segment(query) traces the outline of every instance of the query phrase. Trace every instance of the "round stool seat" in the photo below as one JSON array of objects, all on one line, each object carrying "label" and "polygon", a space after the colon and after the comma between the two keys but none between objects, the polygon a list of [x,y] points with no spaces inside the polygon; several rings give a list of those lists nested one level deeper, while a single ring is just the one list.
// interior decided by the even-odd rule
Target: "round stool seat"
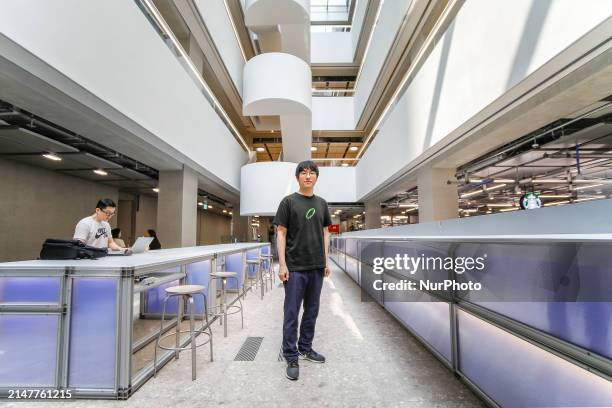
[{"label": "round stool seat", "polygon": [[170,294],[183,295],[188,295],[198,293],[204,290],[205,288],[204,286],[200,285],[178,285],[180,286],[176,286],[170,287],[165,289],[166,292]]},{"label": "round stool seat", "polygon": [[214,272],[210,273],[211,276],[216,277],[222,278],[235,277],[237,276],[237,272],[225,271],[216,271],[218,272]]},{"label": "round stool seat", "polygon": [[260,260],[258,259],[250,259],[246,261],[249,264],[259,264],[260,262]]}]

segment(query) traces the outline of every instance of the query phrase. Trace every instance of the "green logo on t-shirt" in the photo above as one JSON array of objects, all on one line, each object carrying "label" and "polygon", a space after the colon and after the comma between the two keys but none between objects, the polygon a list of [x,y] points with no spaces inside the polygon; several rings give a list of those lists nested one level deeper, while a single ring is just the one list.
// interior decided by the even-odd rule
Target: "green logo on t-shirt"
[{"label": "green logo on t-shirt", "polygon": [[315,208],[310,208],[306,213],[305,218],[307,219],[311,219],[315,213]]}]

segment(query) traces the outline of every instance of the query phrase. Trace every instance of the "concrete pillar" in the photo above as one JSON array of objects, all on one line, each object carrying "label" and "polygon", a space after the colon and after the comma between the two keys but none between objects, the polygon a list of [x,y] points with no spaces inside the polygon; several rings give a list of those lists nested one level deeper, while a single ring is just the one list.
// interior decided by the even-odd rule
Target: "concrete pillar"
[{"label": "concrete pillar", "polygon": [[232,203],[233,206],[232,211],[232,227],[231,225],[232,236],[241,242],[249,242],[249,233],[250,227],[249,222],[247,216],[240,216],[240,203]]},{"label": "concrete pillar", "polygon": [[196,173],[190,168],[185,167],[178,171],[159,171],[159,187],[157,211],[157,233],[163,248],[187,247],[196,245],[197,225],[197,204],[198,182]]},{"label": "concrete pillar", "polygon": [[381,228],[381,221],[380,219],[381,215],[381,211],[380,202],[376,201],[370,201],[365,203],[365,229],[370,229]]},{"label": "concrete pillar", "polygon": [[458,197],[456,184],[447,184],[448,180],[455,181],[455,175],[456,169],[427,167],[419,171],[417,178],[419,206],[419,223],[455,218],[458,218]]}]

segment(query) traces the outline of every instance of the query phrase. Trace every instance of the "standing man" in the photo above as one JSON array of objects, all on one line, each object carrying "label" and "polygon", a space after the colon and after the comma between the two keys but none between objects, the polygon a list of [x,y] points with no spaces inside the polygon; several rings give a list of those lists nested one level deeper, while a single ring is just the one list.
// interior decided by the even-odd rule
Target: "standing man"
[{"label": "standing man", "polygon": [[113,200],[109,198],[105,198],[98,201],[94,214],[81,219],[76,226],[73,239],[82,241],[85,245],[101,248],[116,250],[126,250],[114,242],[109,221],[116,214],[116,205]]},{"label": "standing man", "polygon": [[[314,194],[313,190],[319,175],[319,169],[313,161],[303,161],[297,165],[295,175],[299,184],[299,191],[284,198],[280,204],[273,222],[277,227],[277,248],[280,266],[279,277],[283,283],[285,292],[282,350],[287,364],[286,375],[289,380],[297,380],[299,376],[298,358],[317,363],[325,363],[325,357],[312,349],[316,320],[318,314],[323,278],[329,276],[330,271],[327,264],[329,243],[329,234],[328,227],[331,223],[327,202]],[[301,321],[298,341],[297,334],[298,315],[303,301],[304,310]]]}]

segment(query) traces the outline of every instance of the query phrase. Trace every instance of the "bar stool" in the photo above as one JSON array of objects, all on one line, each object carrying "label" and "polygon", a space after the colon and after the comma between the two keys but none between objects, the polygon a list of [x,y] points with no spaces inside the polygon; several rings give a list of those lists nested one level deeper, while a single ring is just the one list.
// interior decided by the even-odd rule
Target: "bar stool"
[{"label": "bar stool", "polygon": [[[192,353],[192,380],[196,380],[196,348],[209,343],[211,355],[210,361],[213,362],[213,354],[212,331],[208,323],[208,317],[206,297],[204,290],[204,286],[198,285],[181,285],[170,287],[165,289],[166,295],[163,301],[163,305],[160,329],[156,343],[154,354],[154,376],[156,376],[157,370],[157,347],[175,352],[175,358],[178,359],[180,351],[191,349]],[[175,333],[169,333],[162,336],[167,300],[173,297],[178,297],[178,303],[177,324]],[[201,295],[203,299],[203,304],[202,327],[195,331],[195,310],[194,295]],[[189,330],[180,330],[180,325],[183,318],[183,310],[185,297],[188,301],[189,305],[189,312],[190,326]],[[190,333],[190,346],[180,347],[180,333]],[[169,347],[161,345],[161,340],[175,334],[175,347]],[[204,334],[208,336],[206,341],[200,344],[196,344],[195,337],[200,334]],[[208,332],[204,331],[207,326]]]},{"label": "bar stool", "polygon": [[[249,280],[250,282],[255,279],[255,288],[259,284],[261,288],[261,300],[264,296],[264,291],[262,271],[262,260],[258,257],[255,259],[250,259],[246,260],[248,269],[247,272],[247,276],[245,280]],[[249,273],[251,269],[255,267],[256,265],[257,267],[255,270],[255,277],[251,277]]]},{"label": "bar stool", "polygon": [[265,283],[266,292],[267,290],[267,282],[270,281],[270,290],[272,290],[275,282],[274,272],[272,262],[272,258],[270,254],[266,254],[259,257],[260,261],[262,262],[263,270],[263,274],[262,278]]},{"label": "bar stool", "polygon": [[[220,324],[224,326],[224,337],[227,337],[227,316],[236,313],[240,310],[242,327],[244,329],[243,310],[243,305],[240,298],[240,294],[239,293],[237,299],[241,306],[235,305],[227,305],[226,298],[227,280],[232,279],[236,281],[236,285],[238,288],[239,283],[236,272],[222,271],[210,272],[210,282],[217,280],[221,280],[221,291],[220,304],[215,306],[215,310],[219,307],[219,312],[213,312],[211,316],[217,316],[221,317]],[[228,310],[233,308],[234,310],[228,313]]]}]

